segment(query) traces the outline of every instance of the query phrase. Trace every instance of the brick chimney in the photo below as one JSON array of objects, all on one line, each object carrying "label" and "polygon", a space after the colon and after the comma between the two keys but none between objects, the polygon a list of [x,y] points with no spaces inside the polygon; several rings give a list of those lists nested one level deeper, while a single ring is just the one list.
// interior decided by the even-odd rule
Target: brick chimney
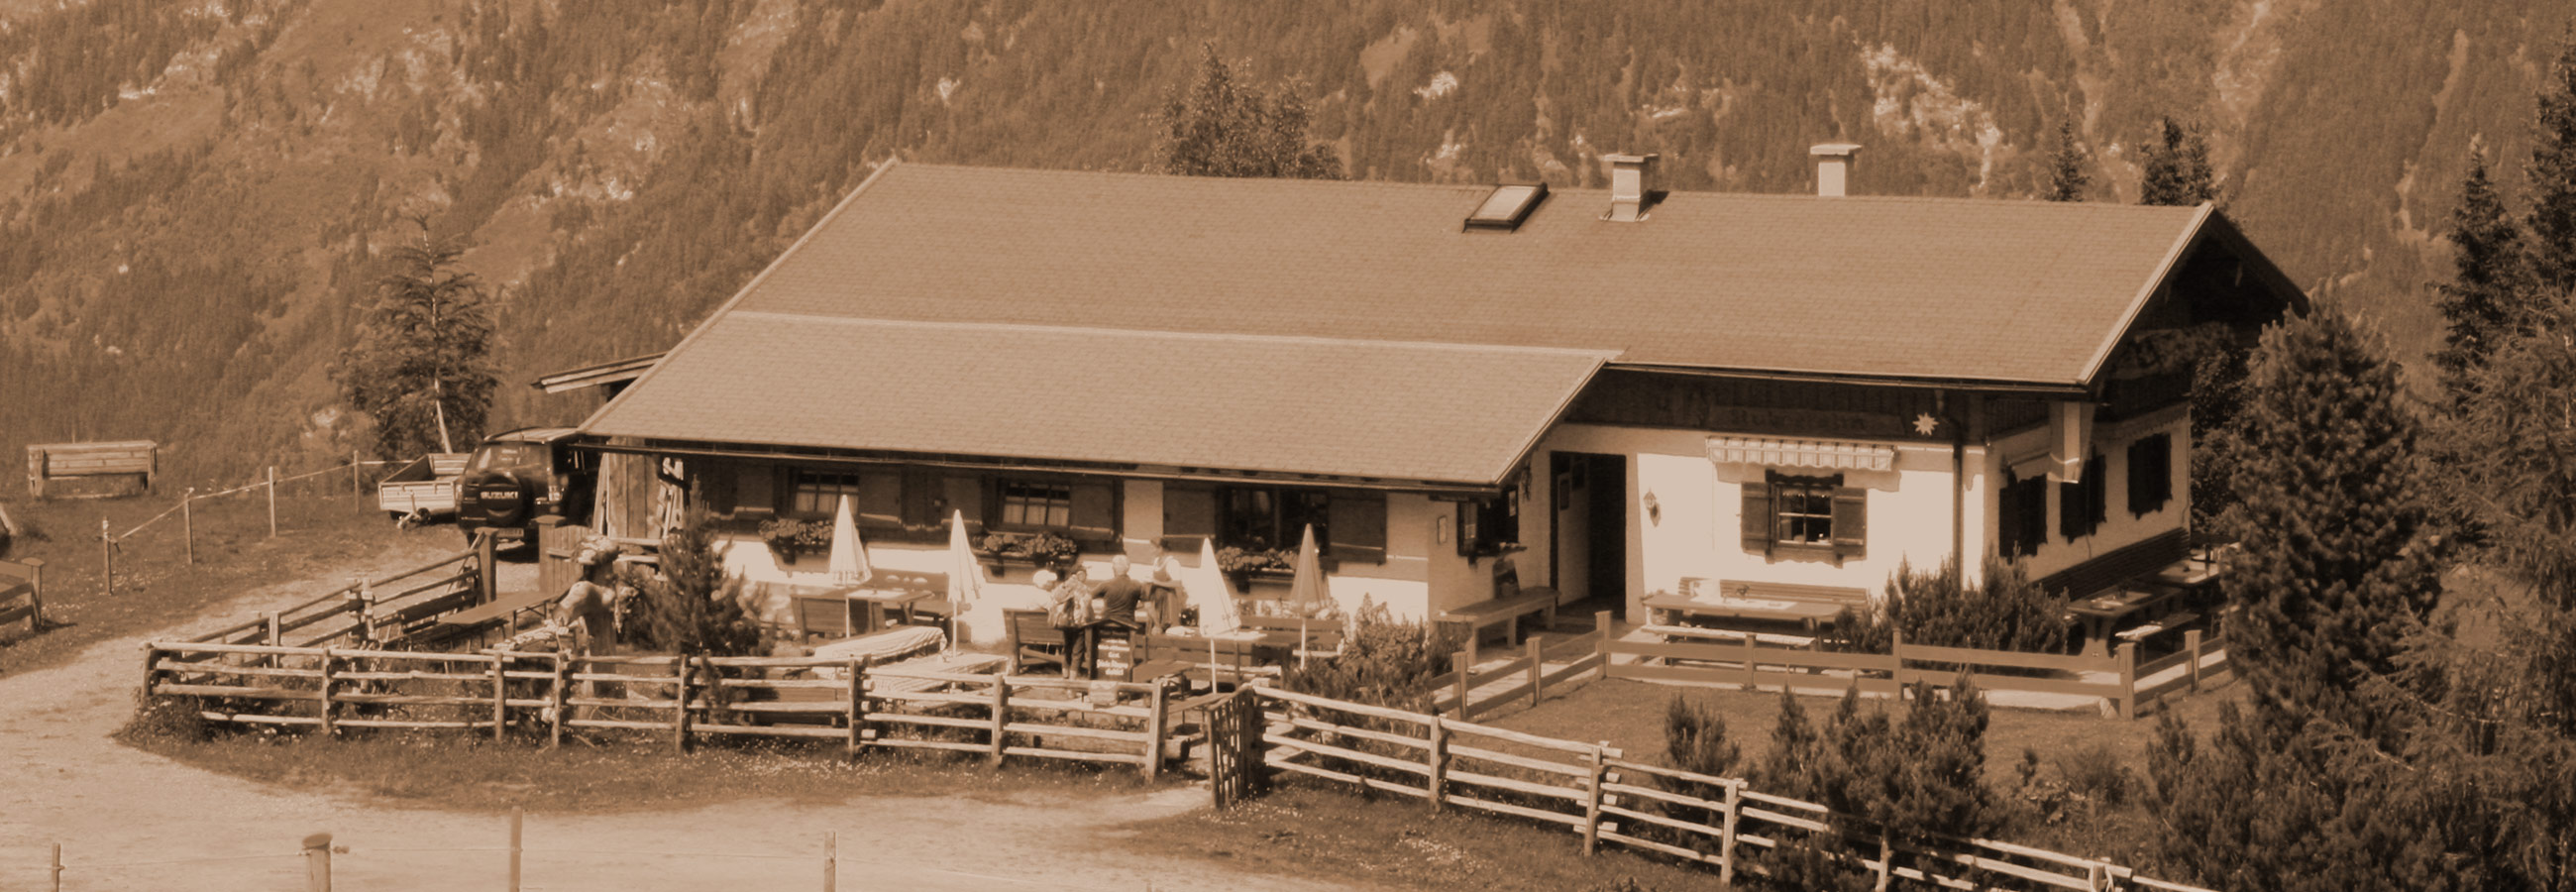
[{"label": "brick chimney", "polygon": [[1856,154],[1862,147],[1857,144],[1836,142],[1811,145],[1810,153],[1817,161],[1817,195],[1821,197],[1842,197],[1846,195],[1849,171]]},{"label": "brick chimney", "polygon": [[1649,153],[1644,155],[1612,154],[1601,156],[1608,168],[1612,198],[1608,219],[1615,222],[1637,222],[1642,220],[1647,205],[1655,199],[1658,186],[1655,176],[1657,154]]}]

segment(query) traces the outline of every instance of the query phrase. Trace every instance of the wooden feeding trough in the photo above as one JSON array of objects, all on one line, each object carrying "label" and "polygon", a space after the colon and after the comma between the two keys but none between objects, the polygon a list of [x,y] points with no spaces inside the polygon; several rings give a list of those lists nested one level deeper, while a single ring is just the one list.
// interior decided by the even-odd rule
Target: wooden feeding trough
[{"label": "wooden feeding trough", "polygon": [[150,491],[157,473],[157,443],[146,440],[27,445],[29,497],[37,499],[114,497]]}]

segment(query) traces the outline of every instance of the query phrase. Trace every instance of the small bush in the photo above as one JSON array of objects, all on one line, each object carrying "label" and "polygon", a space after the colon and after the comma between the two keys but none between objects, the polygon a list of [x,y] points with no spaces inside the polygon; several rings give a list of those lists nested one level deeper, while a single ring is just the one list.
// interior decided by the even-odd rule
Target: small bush
[{"label": "small bush", "polygon": [[728,573],[714,549],[714,531],[710,517],[702,507],[691,507],[683,526],[665,539],[660,555],[659,573],[638,579],[640,592],[628,630],[636,644],[646,650],[694,656],[747,656],[762,652],[762,635],[743,599],[743,580]]},{"label": "small bush", "polygon": [[1729,738],[1723,714],[1713,706],[1693,701],[1677,691],[1668,702],[1665,720],[1666,755],[1671,765],[1680,770],[1724,778],[1734,771],[1741,756],[1741,748]]},{"label": "small bush", "polygon": [[1383,606],[1365,600],[1346,628],[1344,645],[1339,656],[1312,660],[1306,666],[1289,668],[1281,678],[1281,687],[1293,692],[1427,713],[1431,711],[1432,680],[1449,668],[1450,655],[1459,648],[1456,633],[1426,626],[1420,622],[1395,620]]},{"label": "small bush", "polygon": [[1946,560],[1937,571],[1919,571],[1902,561],[1889,583],[1887,600],[1881,610],[1865,612],[1846,611],[1836,619],[1835,648],[1847,652],[1888,653],[1899,633],[1907,644],[2035,653],[2063,653],[2071,630],[2066,614],[2067,600],[2040,589],[2019,565],[1990,558],[1983,564],[1980,584],[1967,585],[1957,565]]},{"label": "small bush", "polygon": [[2136,785],[2136,778],[2123,763],[2118,753],[2109,744],[2096,744],[2056,759],[2058,774],[2072,793],[2099,805],[2114,806],[2124,803]]},{"label": "small bush", "polygon": [[205,741],[213,738],[213,726],[201,715],[205,705],[200,697],[182,695],[152,697],[137,691],[135,711],[126,724],[115,733],[115,739],[132,744],[164,742],[192,743]]}]

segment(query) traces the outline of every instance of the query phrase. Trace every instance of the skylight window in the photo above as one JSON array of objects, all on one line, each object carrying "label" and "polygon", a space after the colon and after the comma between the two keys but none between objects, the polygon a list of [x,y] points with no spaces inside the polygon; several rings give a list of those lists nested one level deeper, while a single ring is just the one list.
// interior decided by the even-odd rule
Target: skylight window
[{"label": "skylight window", "polygon": [[1506,231],[1516,230],[1538,204],[1548,194],[1545,183],[1528,184],[1499,184],[1464,222],[1467,229],[1496,229]]}]

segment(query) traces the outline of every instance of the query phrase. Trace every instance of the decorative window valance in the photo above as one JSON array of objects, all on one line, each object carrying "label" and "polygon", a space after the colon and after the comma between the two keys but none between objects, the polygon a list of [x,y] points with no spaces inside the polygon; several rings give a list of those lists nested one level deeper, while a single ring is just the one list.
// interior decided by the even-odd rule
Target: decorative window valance
[{"label": "decorative window valance", "polygon": [[1895,448],[1890,445],[1828,440],[1802,440],[1744,437],[1709,437],[1705,444],[1712,462],[1723,464],[1745,464],[1769,467],[1791,467],[1883,471],[1893,469]]}]

